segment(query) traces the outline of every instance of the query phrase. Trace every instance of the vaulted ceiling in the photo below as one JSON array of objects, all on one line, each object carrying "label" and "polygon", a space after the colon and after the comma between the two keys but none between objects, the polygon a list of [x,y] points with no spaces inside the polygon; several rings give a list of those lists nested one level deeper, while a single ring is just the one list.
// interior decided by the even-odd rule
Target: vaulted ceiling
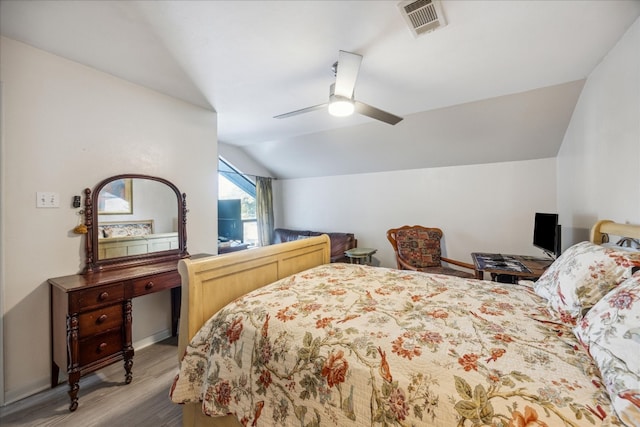
[{"label": "vaulted ceiling", "polygon": [[[415,38],[400,13],[397,1],[12,1],[0,1],[0,32],[6,36],[183,100],[218,112],[218,142],[238,146],[278,177],[285,178],[344,174],[555,157],[586,78],[640,14],[640,1],[592,0],[547,1],[443,0],[440,5],[448,25]],[[337,119],[322,110],[279,120],[273,116],[327,101],[334,75],[331,69],[341,49],[364,56],[355,90],[355,98],[405,119],[394,127],[360,115]]]}]

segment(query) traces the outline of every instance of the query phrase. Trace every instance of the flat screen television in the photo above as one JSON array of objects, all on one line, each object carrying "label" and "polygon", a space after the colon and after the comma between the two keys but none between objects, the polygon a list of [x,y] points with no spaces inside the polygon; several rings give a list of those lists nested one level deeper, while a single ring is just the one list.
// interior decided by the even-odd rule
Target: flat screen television
[{"label": "flat screen television", "polygon": [[553,258],[555,258],[559,256],[561,252],[561,227],[558,221],[558,214],[552,213],[543,213],[535,212],[533,239],[533,245],[538,248],[543,250],[548,255]]},{"label": "flat screen television", "polygon": [[219,240],[228,241],[243,241],[243,225],[241,217],[241,199],[227,199],[225,200],[218,200],[218,232]]}]

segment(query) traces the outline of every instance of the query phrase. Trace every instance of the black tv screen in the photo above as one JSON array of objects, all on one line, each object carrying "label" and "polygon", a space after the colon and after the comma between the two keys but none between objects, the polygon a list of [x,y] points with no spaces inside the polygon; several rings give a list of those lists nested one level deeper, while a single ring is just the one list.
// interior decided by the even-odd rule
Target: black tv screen
[{"label": "black tv screen", "polygon": [[234,219],[241,220],[241,199],[225,199],[223,200],[218,200],[218,218],[223,219]]},{"label": "black tv screen", "polygon": [[558,223],[558,214],[552,213],[538,213],[535,214],[533,240],[533,245],[541,249],[550,255],[557,256],[560,254],[560,227]]},{"label": "black tv screen", "polygon": [[220,218],[218,221],[218,235],[221,240],[236,241],[243,242],[243,225],[241,220],[231,219],[224,219]]},{"label": "black tv screen", "polygon": [[224,240],[243,241],[243,225],[241,217],[241,199],[227,199],[225,200],[218,200],[218,236]]}]

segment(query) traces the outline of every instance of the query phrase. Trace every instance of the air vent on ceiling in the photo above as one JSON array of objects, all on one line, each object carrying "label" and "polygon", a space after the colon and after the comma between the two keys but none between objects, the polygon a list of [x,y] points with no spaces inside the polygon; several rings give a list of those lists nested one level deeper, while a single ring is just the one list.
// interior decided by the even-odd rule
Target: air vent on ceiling
[{"label": "air vent on ceiling", "polygon": [[415,37],[437,29],[446,25],[446,22],[439,0],[404,0],[397,5]]}]

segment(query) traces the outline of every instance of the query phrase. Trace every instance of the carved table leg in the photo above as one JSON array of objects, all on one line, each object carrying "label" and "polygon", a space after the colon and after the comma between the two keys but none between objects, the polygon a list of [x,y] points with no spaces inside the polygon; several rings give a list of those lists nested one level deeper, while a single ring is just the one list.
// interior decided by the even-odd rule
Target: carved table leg
[{"label": "carved table leg", "polygon": [[125,383],[130,384],[132,380],[132,371],[134,350],[132,344],[132,301],[129,299],[125,301],[124,308],[124,327],[125,335],[124,356],[125,378]]},{"label": "carved table leg", "polygon": [[131,358],[125,358],[124,364],[125,368],[125,383],[129,385],[132,381],[132,373],[131,371],[133,363],[133,359]]},{"label": "carved table leg", "polygon": [[79,388],[80,372],[78,371],[69,374],[69,391],[68,393],[70,398],[70,402],[69,411],[73,412],[77,409],[78,405],[78,396]]},{"label": "carved table leg", "polygon": [[68,356],[69,364],[67,369],[68,377],[68,381],[70,389],[68,393],[71,401],[69,409],[72,412],[76,410],[78,406],[78,396],[80,375],[79,362],[78,330],[79,324],[78,313],[75,313],[67,317],[67,324]]}]

